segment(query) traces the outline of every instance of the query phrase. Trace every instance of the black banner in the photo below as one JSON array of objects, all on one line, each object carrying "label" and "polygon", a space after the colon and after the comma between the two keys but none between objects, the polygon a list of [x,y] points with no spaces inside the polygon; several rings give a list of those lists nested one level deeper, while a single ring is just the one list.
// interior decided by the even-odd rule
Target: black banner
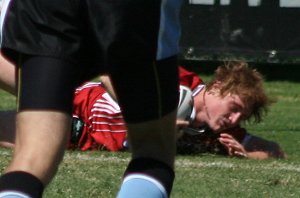
[{"label": "black banner", "polygon": [[182,25],[181,54],[183,60],[215,60],[219,61],[237,59],[243,59],[247,61],[263,63],[300,63],[300,0],[191,0],[183,4],[181,15]]}]

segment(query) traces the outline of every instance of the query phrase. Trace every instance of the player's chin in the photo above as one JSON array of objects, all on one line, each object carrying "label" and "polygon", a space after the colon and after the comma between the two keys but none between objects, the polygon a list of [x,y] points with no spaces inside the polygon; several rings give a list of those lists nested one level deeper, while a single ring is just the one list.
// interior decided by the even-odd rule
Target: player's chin
[{"label": "player's chin", "polygon": [[209,127],[213,130],[214,133],[219,133],[227,129],[228,127],[224,125],[216,124]]},{"label": "player's chin", "polygon": [[222,131],[226,127],[224,122],[222,122],[218,119],[212,120],[214,119],[210,119],[207,123],[207,124],[211,130],[215,133],[218,133]]},{"label": "player's chin", "polygon": [[210,128],[214,133],[220,133],[222,131],[222,127],[219,125],[211,125]]}]

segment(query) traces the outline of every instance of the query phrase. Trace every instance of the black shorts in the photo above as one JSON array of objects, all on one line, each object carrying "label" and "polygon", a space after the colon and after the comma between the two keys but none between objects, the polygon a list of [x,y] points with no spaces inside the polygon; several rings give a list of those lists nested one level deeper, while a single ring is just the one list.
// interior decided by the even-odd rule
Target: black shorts
[{"label": "black shorts", "polygon": [[128,59],[159,60],[170,57],[178,53],[179,29],[179,16],[180,0],[165,1],[153,0],[24,0],[20,1],[16,0],[4,0],[2,11],[3,28],[1,33],[2,39],[2,49],[4,54],[8,49],[30,55],[48,56],[52,57],[61,58],[77,62],[79,60],[87,61],[89,65],[83,65],[86,67],[112,65],[108,64],[115,59],[127,60]]},{"label": "black shorts", "polygon": [[[129,66],[131,71],[139,72],[143,64],[147,66],[157,61],[163,61],[168,58],[176,56],[178,52],[178,46],[180,33],[179,18],[179,13],[181,0],[73,0],[5,0],[3,4],[1,16],[1,24],[2,28],[1,37],[1,52],[17,64],[17,58],[20,53],[29,56],[47,57],[62,60],[81,68],[81,74],[76,77],[81,82],[94,77],[101,72],[118,72]],[[124,79],[128,79],[124,73]],[[142,71],[141,75],[145,75]]]}]

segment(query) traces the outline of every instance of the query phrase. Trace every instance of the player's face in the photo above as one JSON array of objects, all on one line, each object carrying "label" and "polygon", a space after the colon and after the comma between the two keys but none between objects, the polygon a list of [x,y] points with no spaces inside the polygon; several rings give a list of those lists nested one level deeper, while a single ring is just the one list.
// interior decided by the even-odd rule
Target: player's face
[{"label": "player's face", "polygon": [[240,122],[243,118],[245,114],[245,106],[244,104],[238,95],[235,95],[229,94],[224,97],[221,97],[218,92],[210,93],[209,92],[205,94],[205,107],[204,109],[206,117],[206,122],[210,127],[210,128],[216,132],[219,132],[225,129],[233,127],[239,124]]}]

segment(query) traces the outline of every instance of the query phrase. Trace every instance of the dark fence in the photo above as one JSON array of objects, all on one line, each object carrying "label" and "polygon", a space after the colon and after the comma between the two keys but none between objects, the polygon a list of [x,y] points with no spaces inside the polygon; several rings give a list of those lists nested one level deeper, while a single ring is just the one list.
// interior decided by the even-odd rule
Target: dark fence
[{"label": "dark fence", "polygon": [[300,64],[300,0],[190,0],[184,2],[181,13],[182,27],[181,52],[181,60],[206,61],[220,61],[236,59],[241,59],[251,62],[259,63]]}]

